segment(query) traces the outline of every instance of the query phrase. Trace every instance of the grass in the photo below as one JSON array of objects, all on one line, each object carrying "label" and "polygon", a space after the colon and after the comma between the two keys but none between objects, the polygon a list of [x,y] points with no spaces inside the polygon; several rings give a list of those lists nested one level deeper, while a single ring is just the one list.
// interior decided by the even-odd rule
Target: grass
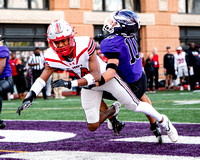
[{"label": "grass", "polygon": [[[82,110],[80,97],[76,96],[69,96],[64,99],[60,100],[52,98],[48,100],[43,100],[42,98],[38,98],[34,101],[32,106],[22,112],[21,116],[18,116],[16,112],[17,108],[22,104],[22,100],[17,99],[9,101],[3,101],[3,109],[1,115],[1,119],[14,120],[81,120],[85,121],[85,115],[83,110]],[[196,123],[200,123],[200,92],[195,92],[197,93],[186,91],[182,92],[178,91],[159,91],[156,93],[147,93],[157,111],[168,116],[171,120],[173,122]],[[125,121],[148,121],[145,115],[141,113],[137,113],[127,110],[122,107],[121,111],[120,109],[119,119]],[[106,100],[106,102],[109,106],[114,102],[110,100]]]}]

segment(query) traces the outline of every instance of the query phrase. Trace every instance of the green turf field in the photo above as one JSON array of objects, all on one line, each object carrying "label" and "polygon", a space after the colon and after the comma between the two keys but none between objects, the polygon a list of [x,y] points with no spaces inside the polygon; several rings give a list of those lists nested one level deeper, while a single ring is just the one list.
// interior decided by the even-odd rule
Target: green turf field
[{"label": "green turf field", "polygon": [[[18,116],[16,112],[17,108],[21,105],[22,101],[17,99],[9,101],[3,101],[3,108],[1,116],[1,119],[14,120],[85,120],[84,113],[81,107],[81,101],[79,96],[69,96],[64,99],[59,100],[52,98],[48,100],[43,100],[42,98],[38,98],[34,101],[32,106],[22,112],[21,116]],[[165,114],[170,118],[172,122],[200,123],[200,92],[192,92],[186,91],[182,92],[178,91],[159,91],[156,93],[147,93],[157,111],[161,113]],[[131,111],[126,110],[123,106],[119,114],[119,119],[125,121],[148,121],[145,115],[141,113],[135,113]],[[107,104],[110,106],[114,101],[106,100]]]}]

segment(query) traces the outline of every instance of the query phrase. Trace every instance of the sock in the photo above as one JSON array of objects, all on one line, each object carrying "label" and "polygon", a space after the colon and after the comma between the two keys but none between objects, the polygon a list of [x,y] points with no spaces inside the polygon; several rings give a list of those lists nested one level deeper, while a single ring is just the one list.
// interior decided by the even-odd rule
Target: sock
[{"label": "sock", "polygon": [[140,112],[146,114],[144,115],[148,115],[152,117],[159,122],[162,120],[162,115],[155,110],[149,103],[144,102],[140,102],[140,104],[136,107],[135,112]]}]

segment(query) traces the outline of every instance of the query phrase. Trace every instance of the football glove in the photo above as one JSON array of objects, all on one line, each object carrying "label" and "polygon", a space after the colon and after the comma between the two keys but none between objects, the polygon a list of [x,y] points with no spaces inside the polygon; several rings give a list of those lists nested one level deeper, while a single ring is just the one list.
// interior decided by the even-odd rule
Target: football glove
[{"label": "football glove", "polygon": [[65,87],[69,89],[73,88],[72,87],[72,85],[71,81],[67,81],[60,79],[53,81],[51,85],[53,87],[51,88],[61,87]]},{"label": "football glove", "polygon": [[36,98],[36,96],[35,92],[31,90],[27,95],[25,99],[24,99],[22,104],[19,108],[18,106],[17,112],[20,116],[21,115],[21,111],[25,109],[30,107],[32,105],[32,101]]}]

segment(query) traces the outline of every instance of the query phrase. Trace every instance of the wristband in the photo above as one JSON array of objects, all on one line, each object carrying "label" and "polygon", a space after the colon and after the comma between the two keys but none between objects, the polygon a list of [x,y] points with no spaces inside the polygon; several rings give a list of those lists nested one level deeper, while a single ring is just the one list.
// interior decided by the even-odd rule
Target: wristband
[{"label": "wristband", "polygon": [[101,76],[101,80],[99,82],[99,86],[103,85],[104,83],[105,85],[105,80],[103,76]]},{"label": "wristband", "polygon": [[91,74],[88,74],[84,76],[85,77],[82,77],[86,79],[88,84],[86,85],[91,85],[95,83],[95,79],[94,78]]},{"label": "wristband", "polygon": [[116,64],[112,63],[108,63],[106,67],[106,71],[108,68],[111,68],[115,70],[116,71],[118,66]]},{"label": "wristband", "polygon": [[72,82],[71,80],[71,87],[77,87],[78,85],[78,81],[77,80],[73,80]]}]

